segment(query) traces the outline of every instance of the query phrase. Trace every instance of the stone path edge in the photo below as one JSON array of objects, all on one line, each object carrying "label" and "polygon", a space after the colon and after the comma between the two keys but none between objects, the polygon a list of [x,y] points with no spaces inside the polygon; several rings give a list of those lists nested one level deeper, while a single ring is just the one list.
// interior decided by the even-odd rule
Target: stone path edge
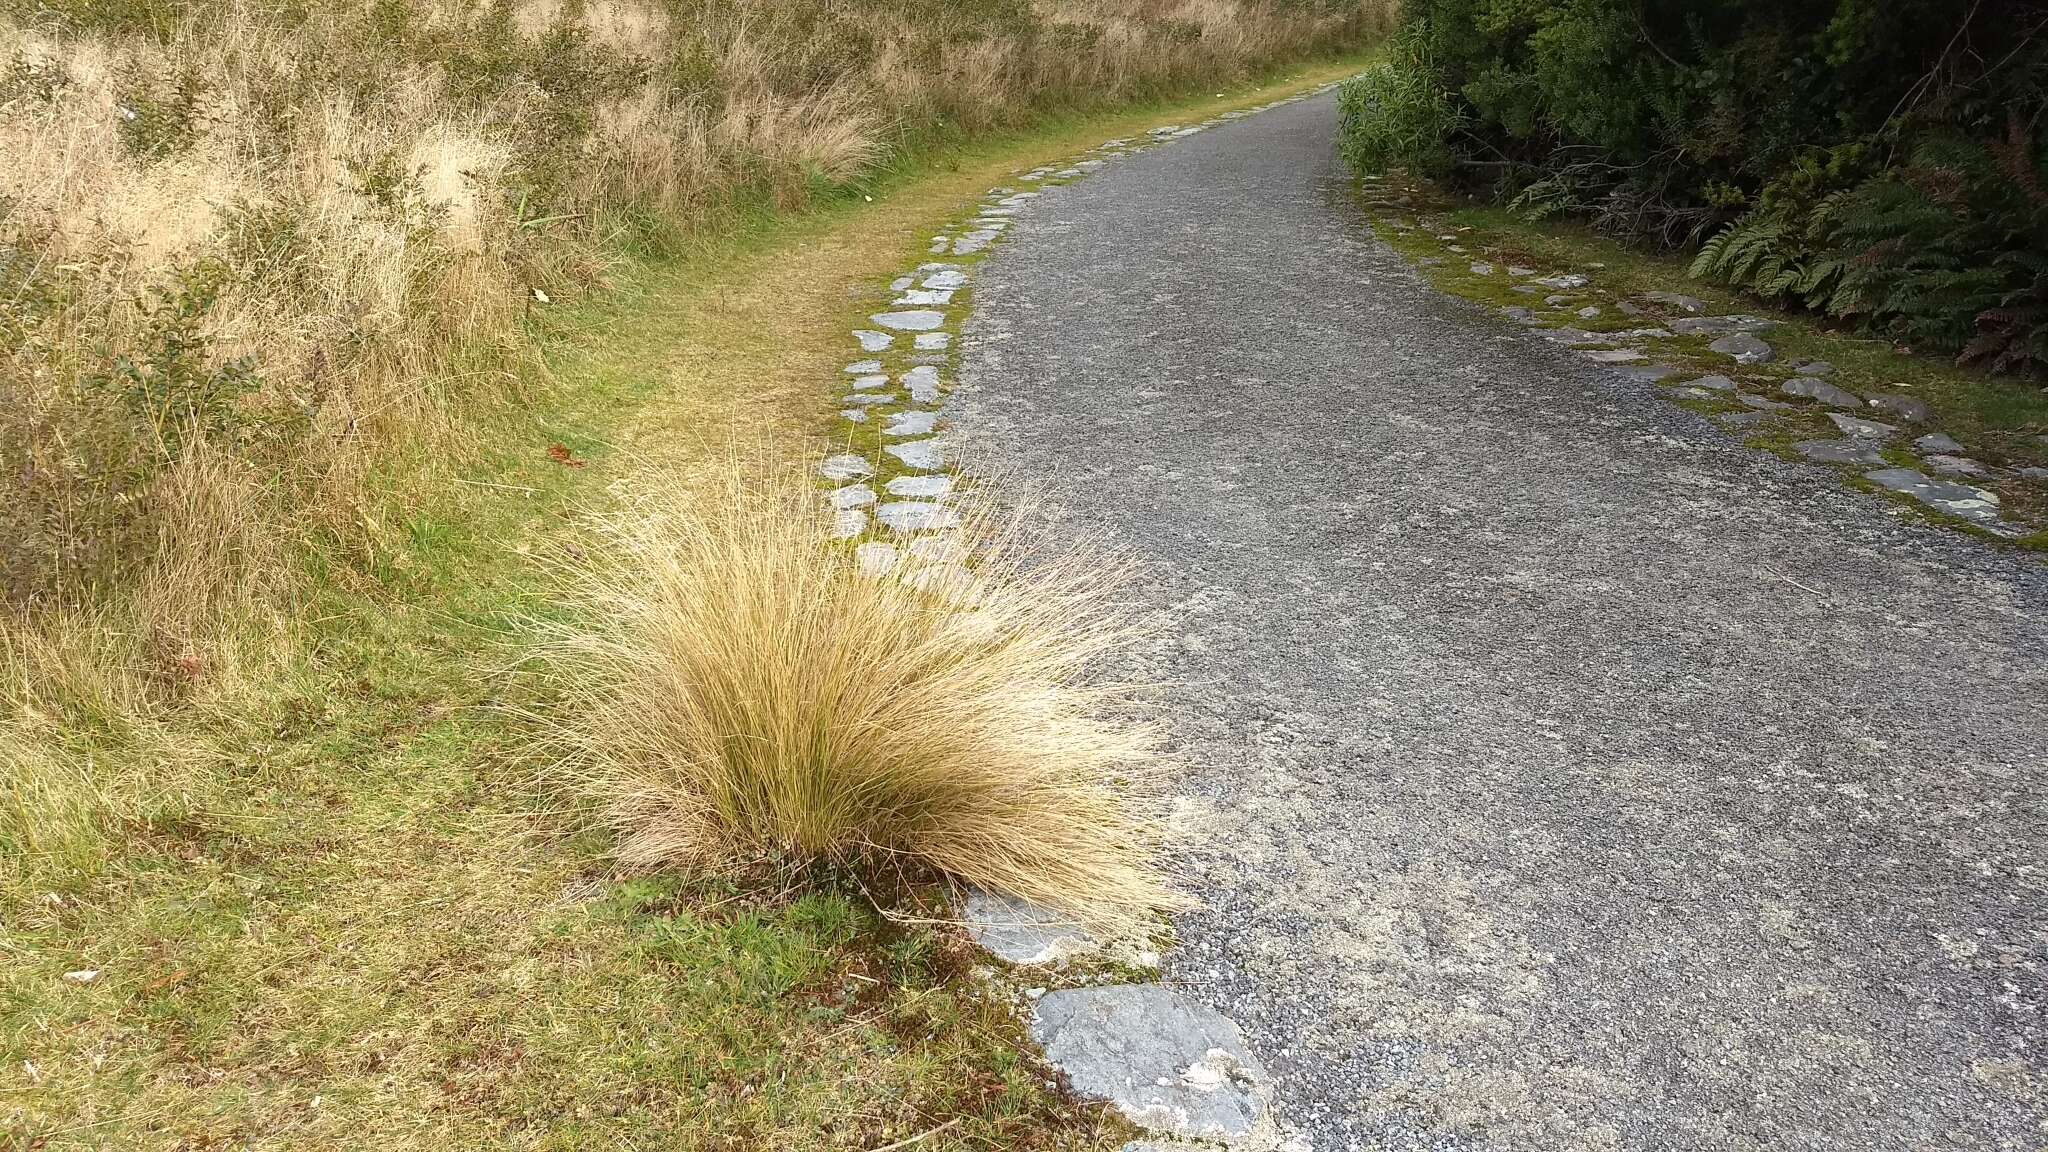
[{"label": "stone path edge", "polygon": [[[839,418],[841,448],[819,463],[834,535],[850,543],[861,571],[922,586],[973,579],[956,506],[966,484],[944,435],[945,405],[960,352],[958,320],[970,309],[973,269],[1046,192],[1085,178],[1113,163],[1227,123],[1323,94],[1335,81],[1253,107],[1227,111],[1194,124],[1164,124],[1136,136],[1111,138],[1064,164],[1042,164],[989,191],[972,211],[932,235],[925,261],[891,281],[892,303],[850,334],[858,355],[843,368]],[[1125,1152],[1226,1147],[1256,1152],[1306,1152],[1307,1143],[1274,1115],[1272,1082],[1233,1022],[1163,983],[1138,981],[1024,990],[1019,1001],[1032,1037],[1075,1094],[1108,1102],[1150,1138],[1127,1146]],[[994,958],[1012,967],[1061,969],[1077,958],[1102,951],[1104,943],[1049,911],[987,893],[972,892],[958,911],[970,937]],[[1157,969],[1158,955],[1140,950],[1126,957],[1134,968]]]}]

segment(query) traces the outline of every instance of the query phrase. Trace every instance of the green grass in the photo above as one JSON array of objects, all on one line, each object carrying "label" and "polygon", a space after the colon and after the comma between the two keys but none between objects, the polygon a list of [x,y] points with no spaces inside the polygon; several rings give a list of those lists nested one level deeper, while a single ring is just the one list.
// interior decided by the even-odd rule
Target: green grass
[{"label": "green grass", "polygon": [[[580,515],[626,497],[633,473],[652,465],[716,483],[733,466],[784,466],[832,428],[849,330],[889,299],[888,279],[924,260],[928,236],[1008,175],[1150,125],[1164,108],[1065,122],[904,163],[868,190],[794,217],[757,217],[672,259],[622,269],[608,298],[534,315],[546,367],[522,399],[474,425],[483,451],[420,455],[379,475],[374,555],[308,559],[311,594],[297,614],[302,654],[225,716],[193,717],[184,736],[219,757],[221,779],[116,830],[113,856],[6,869],[0,943],[0,1148],[613,1147],[871,1149],[939,1127],[920,1150],[1113,1148],[1128,1135],[1119,1120],[1061,1096],[1025,1043],[1008,987],[985,977],[957,931],[891,923],[843,876],[782,877],[767,887],[615,873],[604,841],[562,813],[580,801],[537,784],[536,727],[519,717],[549,701],[516,670],[522,620],[553,612],[563,559],[581,544]],[[77,732],[79,743],[114,765],[149,752],[116,732]],[[1273,97],[1249,88],[1169,111],[1184,119]],[[1298,73],[1294,89],[1337,77],[1349,63]],[[558,442],[586,464],[572,469],[548,456]]]},{"label": "green grass", "polygon": [[[1396,178],[1365,187],[1364,198],[1382,239],[1413,260],[1442,260],[1423,269],[1436,288],[1495,307],[1533,307],[1549,326],[1568,324],[1597,332],[1647,327],[1686,313],[1645,303],[1646,315],[1626,316],[1613,305],[1655,290],[1681,293],[1703,300],[1711,314],[1744,313],[1769,315],[1781,323],[1763,336],[1778,354],[1772,363],[1743,368],[1706,348],[1711,338],[1682,337],[1646,343],[1652,361],[1672,364],[1692,375],[1725,374],[1774,399],[1797,363],[1824,359],[1836,368],[1829,381],[1861,395],[1888,391],[1925,401],[1933,415],[1926,425],[1914,425],[1874,410],[1868,416],[1901,426],[1907,439],[1938,428],[1965,444],[1968,455],[1994,467],[2048,466],[2048,391],[2020,380],[1989,377],[1876,340],[1817,324],[1811,317],[1775,312],[1756,301],[1686,277],[1686,260],[1629,247],[1569,221],[1532,222],[1501,207],[1455,197],[1431,185]],[[1568,310],[1545,314],[1541,296],[1514,292],[1506,275],[1479,276],[1469,271],[1473,261],[1526,265],[1546,272],[1580,271],[1594,283],[1572,294],[1604,309],[1599,317],[1581,320]],[[1841,436],[1817,404],[1770,415],[1747,434],[1751,445],[1789,457],[1796,440]],[[2010,517],[2036,523],[2048,521],[2048,485],[2007,476],[1971,482],[1997,490]],[[1717,397],[1706,401],[1678,398],[1685,406],[1709,414],[1744,410],[1739,403]],[[1856,470],[1844,468],[1845,483],[1875,491]],[[2048,546],[2048,529],[2020,542],[2033,549]],[[1894,445],[1895,463],[1917,467],[1919,463]],[[1958,522],[1925,514],[1951,527],[1977,532]],[[1921,505],[1893,497],[1918,515]],[[1467,249],[1464,255],[1448,251],[1451,243]]]}]

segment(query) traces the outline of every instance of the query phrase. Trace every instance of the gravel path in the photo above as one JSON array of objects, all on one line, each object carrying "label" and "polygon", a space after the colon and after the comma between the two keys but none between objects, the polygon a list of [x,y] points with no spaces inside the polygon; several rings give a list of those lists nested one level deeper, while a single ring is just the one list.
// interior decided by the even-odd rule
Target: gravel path
[{"label": "gravel path", "polygon": [[1209,130],[1044,195],[978,273],[960,391],[948,413],[971,468],[1039,478],[1058,516],[1107,534],[1150,565],[1141,596],[1170,624],[1171,642],[1133,659],[1167,681],[1204,909],[1182,918],[1167,977],[1240,1023],[1278,1084],[1280,1112],[1323,1152],[1340,1149],[2042,1149],[2048,1141],[2048,565],[1911,520],[1821,471],[1748,450],[1709,422],[1483,310],[1437,295],[1366,229],[1333,154],[1334,102],[1326,96]]}]

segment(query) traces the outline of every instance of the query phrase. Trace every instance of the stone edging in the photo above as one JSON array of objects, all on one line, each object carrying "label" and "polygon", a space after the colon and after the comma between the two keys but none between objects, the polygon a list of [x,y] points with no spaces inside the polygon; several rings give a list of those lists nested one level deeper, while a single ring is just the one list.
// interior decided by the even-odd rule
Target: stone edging
[{"label": "stone edging", "polygon": [[[837,536],[850,542],[862,570],[923,583],[967,578],[965,548],[956,536],[960,475],[944,434],[945,406],[960,349],[958,331],[975,267],[1046,191],[1083,178],[1115,162],[1216,126],[1328,92],[1336,82],[1260,106],[1227,112],[1194,125],[1162,124],[1138,138],[1109,139],[1066,165],[1047,165],[1016,176],[1017,185],[992,188],[975,213],[931,237],[927,261],[891,282],[897,299],[852,335],[862,357],[846,365],[840,416],[845,448],[821,462]],[[1120,974],[1091,985],[1025,991],[1020,999],[1033,1037],[1076,1094],[1113,1103],[1126,1118],[1160,1138],[1126,1146],[1126,1152],[1227,1147],[1260,1152],[1308,1152],[1306,1139],[1282,1127],[1273,1111],[1271,1081],[1233,1022],[1161,982],[1125,982]],[[1125,969],[1157,969],[1157,953],[1098,940],[1053,912],[988,894],[970,893],[959,913],[975,942],[1003,963],[1073,978],[1069,965],[1109,952]]]}]

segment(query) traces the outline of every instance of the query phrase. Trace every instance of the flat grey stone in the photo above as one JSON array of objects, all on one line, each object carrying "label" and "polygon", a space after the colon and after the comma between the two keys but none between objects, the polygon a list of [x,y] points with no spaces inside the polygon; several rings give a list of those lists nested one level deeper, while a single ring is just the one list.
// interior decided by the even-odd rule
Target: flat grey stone
[{"label": "flat grey stone", "polygon": [[1889,468],[1865,473],[1867,479],[1889,490],[1908,495],[1933,508],[1972,522],[1985,523],[1999,520],[1998,498],[1994,493],[1963,484],[1933,479],[1915,470],[1903,468]]},{"label": "flat grey stone", "polygon": [[914,346],[917,350],[928,351],[946,350],[950,345],[951,334],[946,332],[930,332],[920,334],[915,337]]},{"label": "flat grey stone", "polygon": [[895,545],[878,542],[867,542],[855,547],[855,559],[858,570],[866,575],[881,575],[892,569],[900,559]]},{"label": "flat grey stone", "polygon": [[1612,364],[1643,360],[1647,358],[1647,353],[1641,349],[1605,349],[1603,350],[1582,350],[1579,354],[1598,363]]},{"label": "flat grey stone", "polygon": [[837,488],[828,493],[828,500],[833,507],[838,509],[862,507],[876,503],[876,494],[866,483],[856,483]]},{"label": "flat grey stone", "polygon": [[1615,370],[1622,377],[1642,383],[1654,383],[1679,374],[1679,368],[1668,364],[1655,363],[1651,364],[1629,365],[1618,366]]},{"label": "flat grey stone", "polygon": [[929,289],[957,289],[966,283],[967,277],[965,272],[955,268],[947,268],[932,273],[923,279],[922,286]]},{"label": "flat grey stone", "polygon": [[928,251],[933,254],[943,253],[947,251],[950,243],[949,238],[942,236],[934,238],[929,247]]},{"label": "flat grey stone", "polygon": [[1958,453],[1964,450],[1964,446],[1945,433],[1937,431],[1919,437],[1913,441],[1914,447],[1922,452],[1933,453]]},{"label": "flat grey stone", "polygon": [[1738,388],[1735,381],[1723,375],[1709,375],[1685,382],[1686,386],[1701,388],[1717,391],[1734,391]]},{"label": "flat grey stone", "polygon": [[1745,392],[1738,395],[1738,399],[1746,405],[1752,408],[1765,411],[1777,411],[1790,410],[1795,406]]},{"label": "flat grey stone", "polygon": [[1688,335],[1721,334],[1745,334],[1763,331],[1776,326],[1776,322],[1765,318],[1751,315],[1737,314],[1717,317],[1684,317],[1673,320],[1670,325],[1677,332]]},{"label": "flat grey stone", "polygon": [[1979,476],[1988,474],[1989,468],[1974,459],[1951,454],[1931,454],[1923,457],[1923,462],[1937,472],[1949,475]]},{"label": "flat grey stone", "polygon": [[930,411],[907,411],[892,415],[890,424],[884,430],[884,434],[892,436],[920,436],[929,435],[935,428],[938,418],[938,413]]},{"label": "flat grey stone", "polygon": [[1914,397],[1891,394],[1874,394],[1867,397],[1870,406],[1890,412],[1913,423],[1924,423],[1931,419],[1931,410],[1926,403]]},{"label": "flat grey stone", "polygon": [[1602,314],[1602,309],[1596,305],[1589,305],[1577,310],[1575,315],[1582,319],[1591,319],[1596,318]]},{"label": "flat grey stone", "polygon": [[1831,412],[1826,415],[1841,431],[1852,438],[1866,440],[1887,440],[1899,430],[1892,425],[1835,412]]},{"label": "flat grey stone", "polygon": [[851,382],[854,389],[864,391],[873,390],[887,386],[890,378],[882,373],[857,377]]},{"label": "flat grey stone", "polygon": [[882,370],[882,362],[877,359],[869,359],[855,362],[847,365],[843,371],[848,374],[861,375],[877,373]]},{"label": "flat grey stone", "polygon": [[1850,409],[1860,409],[1865,406],[1861,398],[1823,380],[1801,377],[1784,382],[1780,389],[1783,394],[1813,399],[1832,406]]},{"label": "flat grey stone", "polygon": [[898,307],[916,307],[941,306],[950,303],[954,294],[953,290],[913,289],[903,293],[893,304]]},{"label": "flat grey stone", "polygon": [[1625,315],[1633,317],[1647,315],[1646,311],[1633,303],[1626,301],[1619,301],[1614,305],[1616,310]]},{"label": "flat grey stone", "polygon": [[2048,480],[2048,468],[2033,466],[2024,466],[2015,469],[2016,474],[2030,479],[2041,480]]},{"label": "flat grey stone", "polygon": [[1265,1072],[1245,1045],[1237,1025],[1208,1008],[1162,985],[1139,984],[1057,990],[1038,1000],[1031,1024],[1032,1035],[1079,1096],[1110,1101],[1130,1121],[1151,1131],[1186,1138],[1233,1141],[1249,1135],[1264,1112],[1268,1091]]},{"label": "flat grey stone", "polygon": [[935,310],[922,309],[885,312],[871,316],[871,320],[881,327],[904,331],[920,332],[940,328],[945,322],[944,314]]},{"label": "flat grey stone", "polygon": [[1461,255],[1466,254],[1468,250],[1464,246],[1454,243],[1446,244],[1446,250],[1452,253]]},{"label": "flat grey stone", "polygon": [[1834,373],[1834,365],[1821,359],[1800,364],[1794,370],[1797,374],[1809,376],[1825,376]]},{"label": "flat grey stone", "polygon": [[892,393],[861,392],[849,395],[841,400],[842,404],[870,407],[881,405],[893,404],[897,402],[897,395]]},{"label": "flat grey stone", "polygon": [[948,475],[907,475],[897,477],[887,482],[885,488],[891,495],[910,498],[925,499],[943,498],[951,493],[955,481]]},{"label": "flat grey stone", "polygon": [[845,419],[854,423],[866,423],[868,416],[867,411],[863,408],[849,408],[841,410],[840,415]]},{"label": "flat grey stone", "polygon": [[847,481],[871,476],[874,470],[872,464],[864,458],[855,454],[838,454],[827,457],[819,466],[819,473],[826,479],[834,481]]},{"label": "flat grey stone", "polygon": [[882,525],[899,534],[958,527],[960,523],[960,515],[953,509],[940,503],[917,501],[896,501],[879,505],[875,510],[875,516]]},{"label": "flat grey stone", "polygon": [[1705,310],[1704,302],[1696,298],[1681,294],[1671,292],[1657,291],[1643,294],[1640,298],[1648,301],[1678,308],[1689,313],[1699,313]]},{"label": "flat grey stone", "polygon": [[1483,276],[1492,276],[1495,271],[1495,266],[1487,262],[1474,262],[1469,265],[1469,269],[1473,274]]},{"label": "flat grey stone", "polygon": [[[1542,290],[1534,285],[1524,284],[1511,286],[1510,290],[1517,293],[1529,295],[1534,295]],[[1434,263],[1442,263],[1440,260]]]},{"label": "flat grey stone", "polygon": [[920,404],[931,404],[937,402],[939,393],[939,380],[937,367],[932,365],[920,365],[903,374],[899,381],[908,389],[913,401]]},{"label": "flat grey stone", "polygon": [[911,287],[915,282],[914,277],[908,276],[898,278],[891,283],[891,291],[901,292]]},{"label": "flat grey stone", "polygon": [[978,252],[985,248],[999,236],[999,230],[991,228],[983,228],[965,234],[954,242],[952,250],[955,254],[966,255]]},{"label": "flat grey stone", "polygon": [[942,471],[947,463],[943,441],[936,438],[886,445],[884,451],[908,467],[920,471]]},{"label": "flat grey stone", "polygon": [[1587,277],[1577,274],[1558,274],[1533,280],[1534,285],[1560,291],[1567,291],[1585,287],[1590,282]]},{"label": "flat grey stone", "polygon": [[1506,306],[1499,309],[1502,315],[1518,323],[1527,324],[1533,324],[1538,322],[1530,308],[1519,306]]},{"label": "flat grey stone", "polygon": [[1796,442],[1792,447],[1802,456],[1811,461],[1839,464],[1874,464],[1883,462],[1883,457],[1865,442],[1845,439],[1841,440],[1808,440]]},{"label": "flat grey stone", "polygon": [[[976,944],[1009,964],[1042,965],[1057,963],[1079,953],[1093,950],[1098,945],[1080,924],[1058,913],[1018,899],[976,889],[969,893],[961,908],[961,918]],[[911,544],[912,555],[924,563],[958,563],[958,557],[919,555],[918,545],[939,542],[937,538],[928,538]]]},{"label": "flat grey stone", "polygon": [[894,341],[894,337],[887,333],[868,330],[857,330],[852,333],[864,352],[879,352],[888,349]]},{"label": "flat grey stone", "polygon": [[1536,269],[1517,265],[1509,265],[1507,269],[1508,274],[1517,277],[1523,277],[1535,275]]},{"label": "flat grey stone", "polygon": [[1710,350],[1733,358],[1739,363],[1747,365],[1769,362],[1775,354],[1769,345],[1747,332],[1736,332],[1717,339],[1709,345]]},{"label": "flat grey stone", "polygon": [[1763,411],[1740,411],[1719,413],[1716,418],[1723,424],[1732,428],[1748,428],[1756,425],[1768,417],[1768,413]]},{"label": "flat grey stone", "polygon": [[866,512],[858,509],[842,509],[835,512],[832,533],[835,538],[844,539],[860,535],[866,528],[868,520]]}]

